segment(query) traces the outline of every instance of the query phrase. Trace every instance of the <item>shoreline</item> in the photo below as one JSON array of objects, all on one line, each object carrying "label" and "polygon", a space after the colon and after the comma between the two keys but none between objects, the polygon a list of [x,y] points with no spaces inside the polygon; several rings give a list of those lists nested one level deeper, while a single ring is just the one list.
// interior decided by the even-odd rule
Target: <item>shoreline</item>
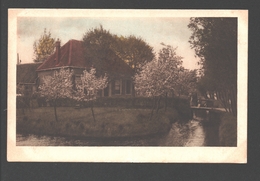
[{"label": "shoreline", "polygon": [[162,137],[166,135],[167,135],[171,128],[172,123],[171,125],[170,123],[169,129],[168,129],[165,131],[161,131],[152,133],[144,134],[140,134],[121,136],[89,136],[91,135],[83,136],[76,135],[58,134],[40,133],[31,132],[25,131],[18,131],[17,130],[16,135],[19,134],[25,136],[31,135],[42,136],[61,137],[69,139],[89,140],[95,141],[96,140],[98,141],[113,140],[115,141],[126,140],[143,139],[151,137]]},{"label": "shoreline", "polygon": [[139,109],[134,110],[116,111],[112,108],[96,108],[96,121],[94,122],[90,111],[85,112],[84,110],[76,111],[72,108],[60,108],[60,118],[58,122],[53,120],[53,113],[51,108],[39,108],[31,112],[27,111],[25,115],[18,114],[17,119],[16,132],[23,134],[31,134],[42,135],[59,136],[71,138],[90,139],[126,139],[144,137],[167,133],[170,129],[172,123],[178,120],[178,113],[172,109],[166,112],[162,112],[155,115],[149,120],[150,112]]}]

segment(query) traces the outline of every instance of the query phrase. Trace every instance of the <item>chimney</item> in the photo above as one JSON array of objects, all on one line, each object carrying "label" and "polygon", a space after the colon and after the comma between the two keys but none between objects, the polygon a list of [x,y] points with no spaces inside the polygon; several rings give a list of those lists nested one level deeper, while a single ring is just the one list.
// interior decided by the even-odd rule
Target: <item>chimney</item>
[{"label": "chimney", "polygon": [[58,66],[60,59],[60,40],[58,39],[55,44],[56,46],[56,63]]}]

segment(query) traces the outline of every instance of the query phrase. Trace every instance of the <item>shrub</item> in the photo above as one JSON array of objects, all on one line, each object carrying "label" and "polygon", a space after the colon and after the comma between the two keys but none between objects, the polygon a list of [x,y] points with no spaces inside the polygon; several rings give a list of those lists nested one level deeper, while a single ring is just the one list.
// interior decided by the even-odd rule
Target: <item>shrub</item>
[{"label": "shrub", "polygon": [[[125,107],[130,108],[128,107],[141,108],[150,108],[153,106],[153,102],[154,102],[153,98],[147,97],[99,97],[94,103],[95,107],[103,107],[118,106]],[[166,101],[167,101],[167,103],[168,107],[172,107],[174,108],[179,107],[183,108],[184,107],[185,109],[189,108],[189,102],[187,99],[181,98],[176,98],[168,97]],[[163,105],[165,100],[162,99],[161,105]]]},{"label": "shrub", "polygon": [[237,144],[237,121],[236,117],[235,117],[228,113],[225,113],[225,114],[221,116],[221,121],[219,129],[219,140],[221,145],[226,146],[236,146]]}]

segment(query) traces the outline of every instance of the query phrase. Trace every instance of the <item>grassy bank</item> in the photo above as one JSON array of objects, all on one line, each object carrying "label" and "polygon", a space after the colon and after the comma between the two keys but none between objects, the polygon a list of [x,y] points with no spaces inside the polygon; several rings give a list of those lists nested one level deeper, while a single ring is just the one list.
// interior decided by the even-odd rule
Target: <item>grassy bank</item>
[{"label": "grassy bank", "polygon": [[237,118],[228,113],[224,113],[221,117],[221,120],[219,128],[219,140],[221,145],[228,146],[237,146]]},{"label": "grassy bank", "polygon": [[57,108],[57,112],[59,121],[55,121],[53,109],[52,107],[43,107],[39,108],[35,108],[30,110],[25,110],[25,114],[24,116],[21,109],[17,109],[17,133],[26,133],[50,135],[86,137],[118,137],[139,136],[167,132],[170,128],[171,123],[177,119],[178,113],[173,109],[168,109],[166,113],[162,110],[156,115],[156,113],[151,120],[149,119],[151,110],[149,109],[122,109],[114,107],[112,108],[94,108],[96,121],[93,120],[90,108],[76,109],[72,107],[61,107]]}]

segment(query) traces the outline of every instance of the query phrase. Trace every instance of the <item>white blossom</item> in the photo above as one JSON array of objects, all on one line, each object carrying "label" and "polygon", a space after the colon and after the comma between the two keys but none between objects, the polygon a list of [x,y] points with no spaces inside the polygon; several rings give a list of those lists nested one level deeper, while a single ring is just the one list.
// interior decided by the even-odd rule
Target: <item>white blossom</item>
[{"label": "white blossom", "polygon": [[61,98],[67,98],[71,97],[72,93],[72,86],[73,88],[72,79],[73,71],[68,70],[70,69],[61,68],[60,71],[55,71],[53,76],[47,76],[43,77],[43,84],[39,86],[39,91],[40,95],[45,97],[48,100],[55,100]]},{"label": "white blossom", "polygon": [[165,95],[164,94],[170,91],[175,91],[178,82],[179,76],[180,71],[181,73],[182,65],[181,67],[182,62],[182,60],[181,62],[182,57],[176,55],[175,50],[171,46],[167,46],[167,47],[162,49],[159,54],[158,60],[154,60],[151,62],[147,63],[143,70],[138,74],[134,76],[135,83],[135,87],[137,94],[137,95],[149,97]]},{"label": "white blossom", "polygon": [[108,80],[107,76],[97,78],[95,74],[96,74],[96,70],[93,68],[91,68],[91,69],[89,72],[85,70],[84,69],[82,76],[81,74],[81,79],[80,83],[76,84],[76,90],[74,98],[79,101],[91,101],[96,99],[98,91],[104,89],[106,86],[107,88],[108,81],[106,80]]}]

